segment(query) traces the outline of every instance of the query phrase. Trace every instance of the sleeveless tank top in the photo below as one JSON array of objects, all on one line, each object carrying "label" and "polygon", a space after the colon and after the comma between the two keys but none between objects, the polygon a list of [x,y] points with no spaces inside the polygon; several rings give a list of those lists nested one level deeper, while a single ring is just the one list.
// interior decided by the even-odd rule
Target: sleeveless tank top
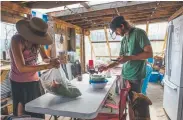
[{"label": "sleeveless tank top", "polygon": [[[38,73],[39,72],[27,72],[21,73],[18,69],[15,63],[15,60],[13,56],[11,48],[9,49],[10,53],[11,65],[11,69],[9,74],[9,78],[13,81],[18,82],[28,82],[37,81],[39,80]],[[23,55],[25,63],[25,65],[34,66],[38,65],[37,64],[37,53],[33,53],[31,50],[24,48],[26,49],[22,50]],[[17,34],[13,36],[12,39],[13,40],[15,40],[19,43],[17,44],[21,44],[22,46],[22,44],[21,40],[24,39],[21,35]]]}]

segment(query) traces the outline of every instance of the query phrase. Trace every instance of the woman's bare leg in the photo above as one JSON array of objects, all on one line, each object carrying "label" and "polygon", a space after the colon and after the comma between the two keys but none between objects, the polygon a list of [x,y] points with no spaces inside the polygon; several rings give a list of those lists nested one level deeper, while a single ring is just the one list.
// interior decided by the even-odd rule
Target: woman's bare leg
[{"label": "woman's bare leg", "polygon": [[18,103],[18,107],[17,110],[18,108],[17,113],[18,116],[22,116],[23,114],[23,108],[24,110],[22,103]]}]

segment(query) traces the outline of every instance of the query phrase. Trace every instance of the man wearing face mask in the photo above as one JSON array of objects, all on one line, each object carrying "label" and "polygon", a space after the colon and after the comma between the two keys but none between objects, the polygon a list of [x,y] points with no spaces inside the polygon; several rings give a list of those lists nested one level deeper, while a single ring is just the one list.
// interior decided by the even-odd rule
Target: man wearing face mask
[{"label": "man wearing face mask", "polygon": [[[118,62],[116,62],[113,64],[107,65],[109,66],[99,68],[99,71],[106,71],[106,70],[116,66],[117,64],[118,66],[120,62],[121,63],[123,64],[122,73],[122,77],[124,80],[128,80],[131,85],[131,89],[129,93],[129,97],[132,98],[132,91],[134,91],[138,93],[142,92],[141,91],[142,80],[145,78],[146,72],[146,59],[148,58],[152,58],[153,54],[151,45],[149,40],[145,31],[139,28],[132,27],[124,18],[123,16],[117,16],[119,17],[115,17],[110,24],[110,28],[112,31],[114,33],[123,37],[121,44],[120,53],[118,58]],[[129,112],[130,120],[134,120],[134,114],[132,108],[132,107],[129,103]]]}]

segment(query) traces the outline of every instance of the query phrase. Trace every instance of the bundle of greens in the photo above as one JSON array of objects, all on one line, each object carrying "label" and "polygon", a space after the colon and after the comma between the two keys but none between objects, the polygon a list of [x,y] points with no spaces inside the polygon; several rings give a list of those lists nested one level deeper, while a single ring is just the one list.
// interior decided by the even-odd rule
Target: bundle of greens
[{"label": "bundle of greens", "polygon": [[59,69],[56,69],[54,68],[47,71],[42,74],[40,79],[44,89],[47,91],[56,95],[60,95],[61,96],[74,98],[80,96],[81,96],[81,94],[80,90],[70,83],[70,82],[67,78],[61,66]]}]

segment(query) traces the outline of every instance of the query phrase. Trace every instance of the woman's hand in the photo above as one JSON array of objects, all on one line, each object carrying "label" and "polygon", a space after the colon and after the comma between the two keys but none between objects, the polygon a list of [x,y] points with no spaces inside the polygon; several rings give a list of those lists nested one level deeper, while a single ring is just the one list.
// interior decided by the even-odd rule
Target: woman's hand
[{"label": "woman's hand", "polygon": [[50,67],[53,66],[52,69],[54,67],[55,68],[59,68],[60,66],[60,62],[58,58],[53,58],[55,59],[51,59],[50,62]]}]

